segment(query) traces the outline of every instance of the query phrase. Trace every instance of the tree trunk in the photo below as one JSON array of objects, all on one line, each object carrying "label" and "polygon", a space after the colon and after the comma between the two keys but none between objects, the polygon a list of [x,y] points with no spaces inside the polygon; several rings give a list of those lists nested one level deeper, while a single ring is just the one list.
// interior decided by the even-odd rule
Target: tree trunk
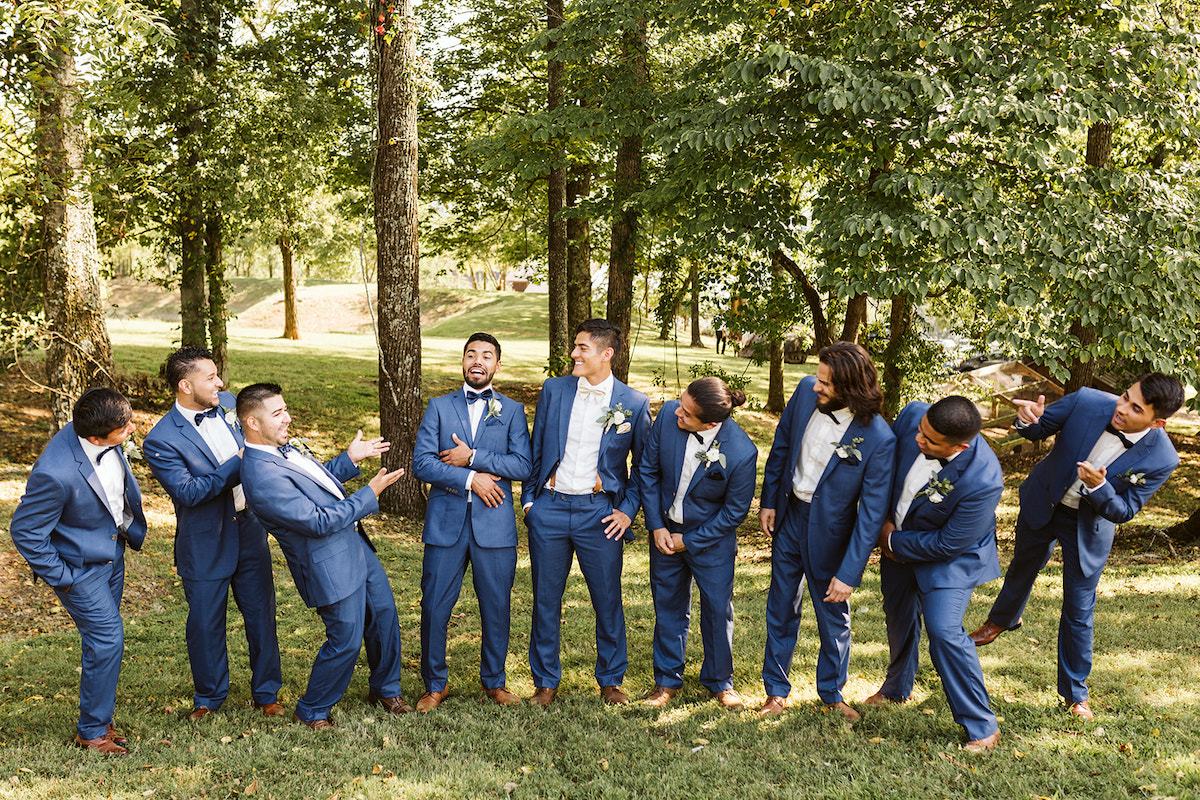
[{"label": "tree trunk", "polygon": [[[555,135],[551,142],[549,172],[547,186],[547,213],[548,235],[547,252],[549,323],[549,370],[556,375],[566,374],[570,370],[568,322],[568,224],[562,213],[566,203],[567,172],[565,147],[560,135]],[[554,56],[558,41],[556,32],[563,22],[563,0],[546,0],[546,17],[549,34],[546,45],[547,59],[547,109],[552,125],[556,125],[555,117],[564,100],[563,62]]]},{"label": "tree trunk", "polygon": [[392,445],[381,461],[388,470],[405,468],[411,471],[380,497],[381,508],[413,518],[423,518],[426,503],[422,485],[411,473],[414,437],[422,416],[421,348],[419,283],[417,94],[410,65],[416,60],[416,27],[411,0],[401,0],[393,4],[375,3],[373,10],[375,20],[382,14],[394,35],[389,43],[382,34],[374,39],[379,53],[377,115],[378,141],[373,183],[374,187],[379,323],[379,389],[381,434]]},{"label": "tree trunk", "polygon": [[773,261],[781,266],[799,283],[809,309],[814,335],[813,349],[817,351],[827,346],[833,342],[831,329],[827,321],[821,296],[800,267],[781,249],[777,249],[772,254]]},{"label": "tree trunk", "polygon": [[280,234],[277,240],[280,252],[282,268],[284,295],[284,312],[285,316],[283,338],[294,340],[300,340],[298,321],[296,291],[296,281],[294,267],[294,250],[288,234]]},{"label": "tree trunk", "polygon": [[[202,200],[195,186],[189,186],[183,193],[179,223],[179,230],[181,246],[180,283],[181,318],[181,345],[186,346],[207,347],[207,323],[205,232],[206,224]],[[194,169],[198,162],[198,155],[193,153],[186,157],[189,166]]]},{"label": "tree trunk", "polygon": [[698,265],[694,258],[690,260],[689,278],[691,293],[691,341],[690,346],[694,348],[704,348],[705,346],[701,338],[700,329],[700,301],[699,272]]},{"label": "tree trunk", "polygon": [[[1097,334],[1093,327],[1084,325],[1079,319],[1073,319],[1068,332],[1079,341],[1079,349],[1072,354],[1068,380],[1065,387],[1067,393],[1090,386],[1093,382],[1095,369],[1093,356],[1087,352],[1097,341]],[[1109,168],[1111,160],[1113,124],[1108,122],[1096,122],[1089,128],[1087,141],[1085,163],[1089,168]]]},{"label": "tree trunk", "polygon": [[567,257],[568,268],[567,295],[567,334],[569,339],[580,323],[592,317],[592,298],[590,228],[589,218],[579,213],[577,207],[580,200],[590,195],[591,179],[591,169],[588,165],[575,168],[567,185],[567,206],[577,211],[567,221],[568,252]]},{"label": "tree trunk", "polygon": [[1190,545],[1200,541],[1200,508],[1196,508],[1187,519],[1167,529],[1166,534],[1178,545]]},{"label": "tree trunk", "polygon": [[210,209],[207,217],[206,232],[208,300],[208,324],[210,345],[218,373],[224,383],[228,384],[229,376],[227,324],[228,315],[223,244],[223,218],[220,210]]},{"label": "tree trunk", "polygon": [[886,419],[893,420],[900,410],[903,397],[903,371],[900,363],[910,335],[914,316],[912,304],[908,297],[896,294],[891,300],[889,340],[885,350],[881,375],[883,386],[883,413]]},{"label": "tree trunk", "polygon": [[861,327],[866,322],[867,298],[866,294],[858,294],[851,298],[847,304],[846,313],[840,340],[858,343]]},{"label": "tree trunk", "polygon": [[41,277],[45,321],[49,334],[45,365],[46,380],[52,391],[50,402],[55,431],[71,421],[71,408],[83,390],[95,384],[112,385],[113,356],[102,307],[93,205],[85,164],[87,139],[72,43],[68,32],[60,27],[52,32],[50,47],[43,60],[43,76],[35,84],[40,91],[36,136],[37,162],[45,195],[41,213]]},{"label": "tree trunk", "polygon": [[774,338],[769,344],[769,383],[766,410],[775,413],[781,413],[785,407],[784,372],[783,348],[782,341]]}]

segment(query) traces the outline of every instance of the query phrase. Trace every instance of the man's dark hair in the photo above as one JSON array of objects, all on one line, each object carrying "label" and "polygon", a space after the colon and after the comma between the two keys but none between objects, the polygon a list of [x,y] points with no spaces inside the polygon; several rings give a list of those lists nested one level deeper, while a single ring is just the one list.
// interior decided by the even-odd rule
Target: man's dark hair
[{"label": "man's dark hair", "polygon": [[603,318],[593,318],[581,322],[576,330],[576,335],[582,332],[588,333],[592,340],[598,344],[601,350],[609,348],[613,349],[614,358],[620,353],[623,341],[623,336],[620,328],[613,323]]},{"label": "man's dark hair", "polygon": [[745,404],[746,396],[742,390],[731,391],[723,380],[716,377],[709,376],[699,378],[690,383],[686,390],[688,395],[700,408],[699,420],[705,423],[722,422],[728,419],[733,408]]},{"label": "man's dark hair", "polygon": [[862,346],[851,342],[840,341],[823,348],[819,353],[819,361],[831,369],[831,384],[839,399],[854,415],[859,422],[864,424],[870,421],[882,408],[882,391],[879,385],[877,371],[869,354]]},{"label": "man's dark hair", "polygon": [[237,394],[236,407],[237,416],[243,423],[255,411],[262,407],[265,400],[270,397],[282,395],[282,389],[278,384],[270,383],[255,383],[244,388]]},{"label": "man's dark hair", "polygon": [[179,382],[187,378],[194,370],[198,362],[202,360],[215,361],[214,356],[208,349],[197,346],[186,346],[180,348],[169,356],[164,367],[165,378],[172,393],[177,392]]},{"label": "man's dark hair", "polygon": [[501,350],[501,346],[497,339],[490,334],[483,332],[476,332],[471,335],[464,346],[463,354],[465,355],[470,346],[473,342],[480,341],[494,345],[497,360],[500,360]]},{"label": "man's dark hair", "polygon": [[1144,402],[1153,407],[1154,417],[1164,419],[1171,417],[1184,404],[1185,396],[1183,386],[1176,378],[1157,372],[1152,372],[1141,376],[1138,381]]},{"label": "man's dark hair", "polygon": [[929,407],[926,413],[926,419],[933,430],[945,438],[950,444],[961,444],[969,441],[979,434],[982,427],[982,418],[974,403],[964,396],[952,395],[941,399]]},{"label": "man's dark hair", "polygon": [[106,438],[114,431],[125,427],[132,418],[132,408],[128,399],[113,389],[101,387],[94,387],[86,390],[75,403],[72,410],[72,419],[76,435],[86,439],[91,437]]}]

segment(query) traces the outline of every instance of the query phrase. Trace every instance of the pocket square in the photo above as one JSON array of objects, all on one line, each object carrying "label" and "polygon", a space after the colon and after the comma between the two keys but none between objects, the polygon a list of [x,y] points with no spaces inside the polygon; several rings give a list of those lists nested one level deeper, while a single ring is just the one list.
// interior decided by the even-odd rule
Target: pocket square
[{"label": "pocket square", "polygon": [[628,433],[631,429],[631,423],[625,422],[619,425],[616,430],[616,434],[621,434]]},{"label": "pocket square", "polygon": [[725,477],[723,473],[724,472],[716,471],[705,472],[705,478],[710,479],[722,479]]}]

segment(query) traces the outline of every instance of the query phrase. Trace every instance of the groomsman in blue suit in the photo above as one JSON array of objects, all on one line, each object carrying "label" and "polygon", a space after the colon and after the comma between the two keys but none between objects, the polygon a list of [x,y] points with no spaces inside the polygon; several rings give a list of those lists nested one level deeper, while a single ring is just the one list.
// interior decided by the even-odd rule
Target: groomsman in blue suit
[{"label": "groomsman in blue suit", "polygon": [[739,711],[745,705],[733,685],[732,645],[734,622],[732,597],[737,546],[736,530],[748,513],[756,485],[757,447],[730,416],[732,409],[745,403],[745,392],[732,392],[720,378],[706,377],[691,382],[679,400],[665,404],[652,427],[643,452],[640,470],[645,521],[650,534],[650,578],[656,621],[653,646],[655,689],[642,703],[660,708],[669,703],[682,687],[691,605],[691,584],[694,577],[702,599],[700,624],[704,655],[699,682],[725,707]]},{"label": "groomsman in blue suit", "polygon": [[401,696],[401,643],[397,612],[390,582],[359,520],[378,511],[378,495],[403,475],[405,470],[380,470],[364,487],[347,497],[341,483],[360,475],[359,462],[387,451],[391,445],[380,438],[364,441],[360,430],[346,451],[323,465],[289,442],[290,416],[278,384],[252,384],[238,393],[237,414],[247,439],[242,466],[242,480],[248,506],[279,541],[301,598],[322,617],[327,637],[315,658],[305,694],[297,701],[293,718],[313,730],[332,729],[329,713],[348,688],[359,653],[365,643],[370,674],[368,701],[396,714],[414,710]]},{"label": "groomsman in blue suit", "polygon": [[251,694],[253,705],[269,717],[286,713],[277,700],[282,678],[276,630],[276,608],[270,551],[265,530],[246,504],[240,481],[244,437],[236,423],[234,395],[220,391],[224,385],[209,350],[185,346],[168,357],[164,370],[175,397],[174,407],[156,424],[144,441],[143,450],[151,469],[173,501],[176,516],[175,563],[189,607],[185,637],[195,690],[189,719],[196,721],[217,710],[228,696],[230,676],[226,638],[228,597],[230,588],[244,620],[251,668]]},{"label": "groomsman in blue suit", "polygon": [[422,579],[421,660],[425,691],[415,706],[423,714],[437,707],[448,695],[446,654],[448,623],[463,582],[466,566],[470,562],[482,629],[480,677],[484,695],[503,706],[522,702],[506,688],[505,664],[509,641],[511,593],[515,576],[517,535],[511,482],[527,479],[531,463],[529,432],[524,406],[493,389],[492,382],[500,364],[501,345],[490,333],[474,333],[463,348],[463,388],[429,401],[415,438],[413,462],[415,477],[430,484],[423,536],[424,550]]},{"label": "groomsman in blue suit", "polygon": [[126,740],[113,726],[116,693],[124,647],[123,624],[119,611],[125,576],[124,555],[126,545],[140,551],[147,529],[139,490],[121,448],[135,428],[128,399],[111,389],[95,388],[87,390],[73,406],[72,421],[55,435],[32,467],[25,492],[11,518],[10,533],[19,553],[28,562],[34,574],[51,587],[79,630],[81,643],[80,712],[74,740],[77,746],[111,756],[126,756]]},{"label": "groomsman in blue suit", "polygon": [[1063,601],[1059,627],[1057,688],[1072,714],[1086,720],[1093,720],[1086,681],[1092,667],[1093,623],[1097,586],[1115,536],[1116,525],[1130,521],[1177,467],[1179,458],[1164,429],[1167,420],[1185,401],[1180,381],[1159,372],[1142,376],[1119,397],[1086,388],[1070,394],[1047,407],[1042,396],[1036,401],[1014,400],[1018,407],[1017,431],[1027,439],[1038,440],[1057,435],[1052,451],[1033,468],[1020,489],[1020,511],[1015,530],[1015,549],[1002,588],[984,624],[970,635],[978,647],[991,643],[1004,631],[1017,629],[1036,578],[1053,553],[1056,541],[1063,551]]},{"label": "groomsman in blue suit", "polygon": [[791,684],[789,679],[803,604],[802,584],[807,581],[821,643],[816,668],[816,688],[821,701],[853,722],[860,715],[843,700],[842,689],[848,677],[851,635],[849,597],[859,583],[886,517],[892,478],[895,437],[879,413],[883,401],[876,370],[865,349],[850,342],[838,342],[820,351],[817,375],[803,378],[782,414],[765,468],[759,520],[763,533],[772,539],[772,571],[766,611],[767,633],[763,670],[767,699],[758,711],[761,716],[776,716],[787,707]]},{"label": "groomsman in blue suit", "polygon": [[572,375],[546,380],[537,404],[532,437],[532,465],[530,481],[523,486],[522,499],[528,529],[534,605],[529,655],[535,690],[530,703],[544,707],[553,701],[561,678],[560,641],[562,602],[573,554],[577,554],[596,615],[596,678],[605,701],[620,706],[629,702],[621,686],[627,666],[626,636],[621,584],[624,541],[633,539],[629,527],[641,504],[638,471],[642,451],[650,426],[648,398],[612,376],[611,361],[623,345],[621,329],[605,319],[590,319],[579,324],[571,356],[574,363]]},{"label": "groomsman in blue suit", "polygon": [[960,396],[949,396],[933,404],[911,402],[892,425],[897,438],[895,474],[890,517],[880,532],[879,542],[885,557],[880,568],[890,656],[886,680],[881,689],[864,702],[874,706],[905,702],[911,694],[918,664],[922,616],[928,633],[930,654],[956,723],[967,730],[967,751],[978,752],[994,748],[999,738],[996,716],[992,712],[976,650],[962,623],[975,586],[1000,577],[995,531],[995,511],[1003,490],[1003,472],[990,446],[979,434],[983,422],[972,401]]}]

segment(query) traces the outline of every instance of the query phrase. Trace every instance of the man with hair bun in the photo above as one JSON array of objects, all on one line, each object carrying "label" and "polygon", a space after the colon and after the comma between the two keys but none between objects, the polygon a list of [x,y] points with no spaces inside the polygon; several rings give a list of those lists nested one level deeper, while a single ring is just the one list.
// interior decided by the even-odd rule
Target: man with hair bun
[{"label": "man with hair bun", "polygon": [[929,637],[929,652],[954,718],[967,732],[966,750],[976,752],[994,748],[1000,736],[984,683],[979,659],[962,623],[975,586],[999,578],[995,510],[1003,490],[1002,470],[989,444],[979,434],[983,422],[972,401],[960,396],[949,396],[933,404],[909,403],[892,426],[897,438],[894,484],[888,518],[878,539],[882,550],[881,580],[890,656],[886,680],[880,690],[864,702],[871,707],[904,702],[910,697],[917,670],[922,617]]},{"label": "man with hair bun", "polygon": [[759,712],[762,717],[780,714],[787,707],[791,684],[789,679],[803,604],[802,585],[807,580],[821,642],[816,671],[816,690],[826,707],[856,722],[860,715],[845,702],[841,692],[848,677],[851,632],[849,597],[859,583],[886,516],[892,477],[895,436],[880,415],[882,396],[874,364],[865,349],[851,342],[838,342],[820,351],[817,373],[803,378],[782,414],[765,468],[759,519],[762,532],[772,539],[772,571],[766,611],[767,635],[762,673],[767,697]]},{"label": "man with hair bun", "polygon": [[756,482],[757,447],[730,416],[731,410],[745,402],[745,392],[731,391],[720,378],[704,377],[691,382],[678,401],[666,402],[651,429],[642,456],[641,475],[644,516],[650,535],[650,578],[656,620],[653,644],[655,687],[643,704],[662,708],[681,690],[691,609],[691,584],[694,577],[701,599],[701,631],[704,653],[699,682],[726,708],[740,710],[745,705],[733,685],[732,645],[734,614],[732,601],[737,544],[736,531],[750,509]]}]

